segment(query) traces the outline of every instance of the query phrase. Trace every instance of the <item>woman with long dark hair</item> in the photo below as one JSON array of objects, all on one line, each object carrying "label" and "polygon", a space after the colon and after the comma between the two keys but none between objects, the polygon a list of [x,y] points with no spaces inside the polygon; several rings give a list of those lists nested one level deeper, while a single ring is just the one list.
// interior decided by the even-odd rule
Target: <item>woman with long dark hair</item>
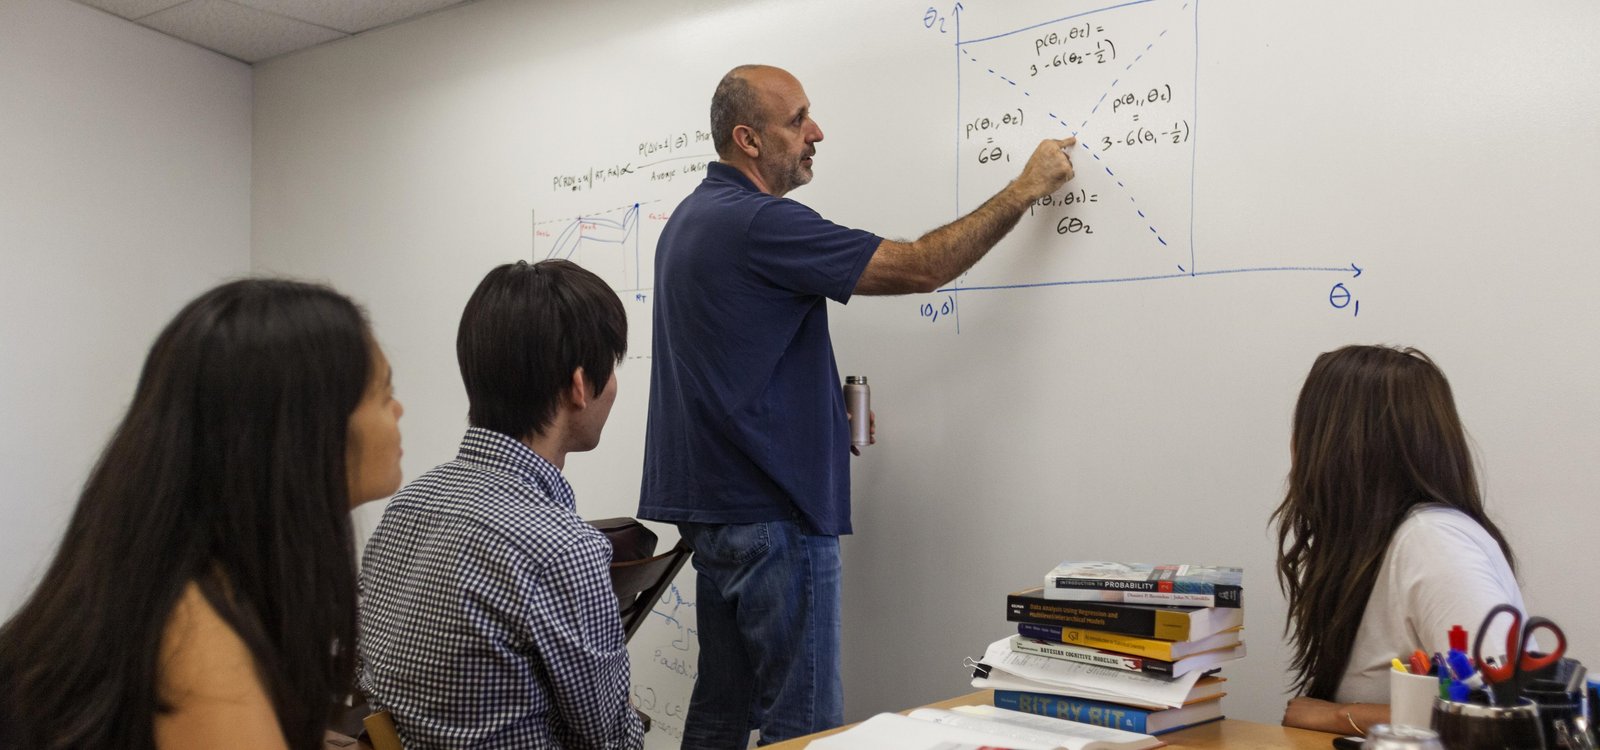
[{"label": "woman with long dark hair", "polygon": [[399,403],[393,398],[388,365],[357,305],[326,286],[256,278],[225,284],[191,301],[163,331],[150,350],[128,411],[89,476],[61,546],[36,591],[0,631],[0,746],[33,748],[319,748],[331,712],[352,686],[356,601],[350,507],[391,494],[400,484]]},{"label": "woman with long dark hair", "polygon": [[1289,601],[1287,631],[1294,651],[1295,686],[1301,695],[1290,702],[1284,724],[1347,734],[1387,721],[1390,661],[1419,649],[1429,654],[1448,650],[1448,633],[1453,624],[1476,630],[1487,611],[1500,602],[1524,607],[1514,573],[1514,557],[1504,536],[1485,512],[1467,439],[1444,374],[1420,350],[1354,345],[1318,356],[1302,389],[1294,413],[1287,497],[1274,513],[1279,540],[1278,577]]}]

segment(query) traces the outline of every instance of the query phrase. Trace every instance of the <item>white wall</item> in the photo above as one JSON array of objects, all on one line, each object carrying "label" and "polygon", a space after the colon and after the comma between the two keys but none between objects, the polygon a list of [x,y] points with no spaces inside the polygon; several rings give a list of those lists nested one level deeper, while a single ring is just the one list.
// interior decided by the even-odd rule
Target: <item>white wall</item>
[{"label": "white wall", "polygon": [[[1228,715],[1270,722],[1281,717],[1287,657],[1267,519],[1283,493],[1291,403],[1315,354],[1351,342],[1411,343],[1433,354],[1449,376],[1483,461],[1490,508],[1518,552],[1529,606],[1565,624],[1576,656],[1593,661],[1600,648],[1600,617],[1573,574],[1599,525],[1600,395],[1593,386],[1600,312],[1587,285],[1599,273],[1600,181],[1595,3],[1303,3],[1163,0],[1100,17],[1124,45],[1163,28],[1129,21],[1143,11],[1168,13],[1192,56],[1134,74],[1188,73],[1156,82],[1189,85],[1198,149],[1162,152],[1177,161],[1134,169],[1141,202],[1193,190],[1193,242],[1205,270],[1362,264],[1365,274],[1249,273],[960,294],[959,316],[929,321],[917,308],[944,295],[859,300],[831,311],[841,368],[872,377],[882,442],[854,465],[856,535],[844,542],[846,689],[849,719],[947,697],[968,688],[960,661],[1006,633],[1000,601],[1065,557],[1238,564],[1247,568],[1249,660],[1229,670]],[[638,145],[702,128],[715,80],[733,64],[762,60],[790,66],[804,82],[824,131],[814,183],[793,195],[836,221],[905,237],[949,220],[955,190],[992,191],[1010,175],[979,163],[955,121],[1026,106],[981,66],[1021,72],[1034,49],[1028,36],[969,50],[984,63],[958,62],[950,39],[923,25],[926,4],[838,0],[608,4],[489,0],[268,63],[257,70],[253,260],[257,269],[326,277],[369,305],[404,400],[408,477],[452,456],[466,410],[452,352],[455,324],[469,291],[491,264],[550,252],[532,224],[645,203],[636,232],[647,265],[655,231],[694,179],[653,180],[647,169],[578,191],[553,189],[552,177],[647,160]],[[1100,235],[1063,239],[1052,230],[1059,208],[1028,219],[967,279],[1048,280],[1144,276],[1158,249],[1113,235],[1129,204],[1103,171],[1081,158],[1078,185],[1102,195]],[[630,515],[636,506],[648,361],[623,365],[620,396],[600,449],[568,462],[583,514]],[[693,666],[692,629],[634,638],[635,684],[682,687]],[[1111,3],[966,1],[967,30],[999,30]],[[633,357],[648,358],[648,306],[627,293]],[[1051,131],[1044,112],[1028,109],[1029,127],[996,136],[1010,150]],[[616,271],[617,247],[595,243],[574,255],[603,274]],[[1361,312],[1329,306],[1335,282],[1359,294]],[[673,698],[653,709],[667,732],[683,709]],[[691,139],[682,156],[711,150]]]},{"label": "white wall", "polygon": [[249,271],[249,216],[251,71],[248,66],[79,4],[57,0],[0,1],[0,426],[0,621],[19,606],[52,555],[85,476],[130,398],[146,349],[180,305],[212,284]]}]

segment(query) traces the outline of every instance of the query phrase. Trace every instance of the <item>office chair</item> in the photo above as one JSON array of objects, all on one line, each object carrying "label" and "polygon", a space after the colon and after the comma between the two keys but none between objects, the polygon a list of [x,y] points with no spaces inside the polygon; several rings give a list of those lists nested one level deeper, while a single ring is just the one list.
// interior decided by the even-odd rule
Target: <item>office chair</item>
[{"label": "office chair", "polygon": [[365,731],[361,738],[370,744],[373,750],[405,750],[400,739],[391,713],[385,709],[368,715],[363,721]]},{"label": "office chair", "polygon": [[622,517],[588,522],[610,538],[613,548],[613,558],[610,569],[613,588],[617,595],[626,641],[630,640],[647,618],[654,604],[672,583],[692,552],[681,539],[672,549],[660,555],[653,555],[658,542],[658,536],[634,518]]}]

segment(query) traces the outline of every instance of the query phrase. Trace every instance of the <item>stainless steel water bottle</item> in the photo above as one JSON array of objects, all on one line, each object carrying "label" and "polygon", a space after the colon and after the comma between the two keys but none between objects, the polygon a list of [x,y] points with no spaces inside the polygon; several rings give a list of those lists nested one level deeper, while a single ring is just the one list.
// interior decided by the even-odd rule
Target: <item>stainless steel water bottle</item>
[{"label": "stainless steel water bottle", "polygon": [[843,390],[847,411],[850,416],[851,446],[858,448],[864,448],[870,444],[870,416],[871,404],[870,391],[866,376],[846,376]]}]

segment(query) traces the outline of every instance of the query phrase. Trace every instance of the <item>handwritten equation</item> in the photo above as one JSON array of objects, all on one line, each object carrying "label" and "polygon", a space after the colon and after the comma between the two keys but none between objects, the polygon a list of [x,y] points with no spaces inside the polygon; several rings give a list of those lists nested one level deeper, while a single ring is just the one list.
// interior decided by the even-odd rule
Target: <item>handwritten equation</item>
[{"label": "handwritten equation", "polygon": [[695,604],[675,583],[655,602],[650,615],[630,645],[634,677],[630,690],[634,704],[652,718],[652,734],[659,731],[665,736],[681,740],[690,697],[694,683],[698,676],[698,631],[694,623]]},{"label": "handwritten equation", "polygon": [[627,186],[639,181],[659,183],[692,177],[698,179],[710,161],[716,158],[711,148],[711,134],[705,130],[688,129],[644,136],[632,142],[631,153],[579,169],[554,174],[548,179],[553,192],[581,192],[592,191],[612,184]]},{"label": "handwritten equation", "polygon": [[960,296],[966,292],[1140,282],[1266,272],[1307,272],[1343,276],[1343,281],[1311,284],[1323,310],[1354,317],[1361,313],[1356,284],[1362,268],[1352,262],[1300,263],[1277,257],[1205,263],[1194,247],[1197,120],[1200,87],[1198,0],[1115,0],[1063,10],[1059,18],[1040,14],[1042,6],[986,0],[944,0],[917,13],[923,39],[949,48],[954,59],[955,127],[955,215],[962,215],[1007,185],[1042,138],[1077,138],[1070,152],[1077,176],[1064,189],[1037,199],[1002,245],[1022,245],[1012,250],[1000,249],[951,285],[915,302],[914,315],[961,332]]}]

